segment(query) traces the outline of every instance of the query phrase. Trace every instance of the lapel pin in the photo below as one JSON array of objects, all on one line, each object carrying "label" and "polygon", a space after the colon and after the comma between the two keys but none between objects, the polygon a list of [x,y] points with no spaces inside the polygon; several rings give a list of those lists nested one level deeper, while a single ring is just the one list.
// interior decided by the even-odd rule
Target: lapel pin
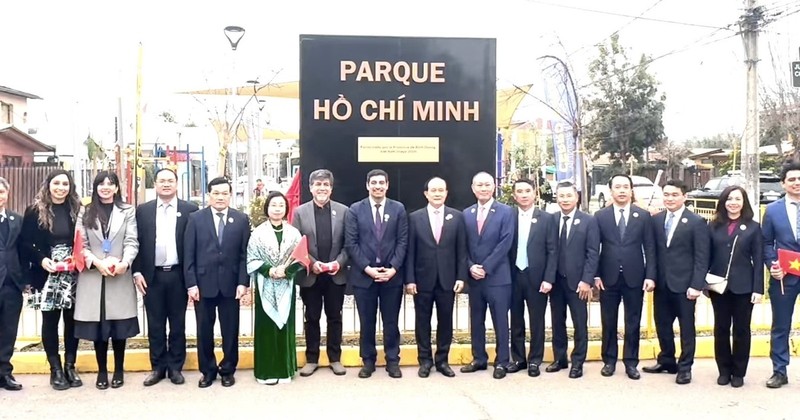
[{"label": "lapel pin", "polygon": [[473,207],[471,210],[471,214],[472,212],[474,214],[476,211],[475,207],[474,209]]},{"label": "lapel pin", "polygon": [[580,220],[579,219],[575,219],[573,223],[573,225],[577,226],[578,225],[580,224]]},{"label": "lapel pin", "polygon": [[14,219],[15,221],[15,218],[12,214],[10,217],[9,215],[9,220],[13,221]]},{"label": "lapel pin", "polygon": [[180,217],[182,216],[181,212],[177,212],[176,215],[176,217]]},{"label": "lapel pin", "polygon": [[748,228],[744,225],[740,225],[740,230],[744,231]]},{"label": "lapel pin", "polygon": [[389,218],[390,220],[390,215],[388,214],[384,214],[384,222],[388,222]]},{"label": "lapel pin", "polygon": [[688,223],[688,219],[687,218],[683,218],[682,217],[681,222],[685,224]]},{"label": "lapel pin", "polygon": [[496,209],[492,208],[491,207],[490,212],[495,212],[495,210]]},{"label": "lapel pin", "polygon": [[332,216],[336,216],[336,214],[337,214],[335,210],[331,210],[331,212]]},{"label": "lapel pin", "polygon": [[231,217],[229,217],[228,221],[229,223],[233,223],[234,221],[235,220]]},{"label": "lapel pin", "polygon": [[533,218],[531,221],[532,224],[534,224],[538,222],[537,218]]},{"label": "lapel pin", "polygon": [[635,212],[632,214],[634,218],[638,218],[639,216],[640,215],[636,212]]},{"label": "lapel pin", "polygon": [[451,220],[453,217],[453,215],[451,214],[447,214],[445,218],[445,220]]}]

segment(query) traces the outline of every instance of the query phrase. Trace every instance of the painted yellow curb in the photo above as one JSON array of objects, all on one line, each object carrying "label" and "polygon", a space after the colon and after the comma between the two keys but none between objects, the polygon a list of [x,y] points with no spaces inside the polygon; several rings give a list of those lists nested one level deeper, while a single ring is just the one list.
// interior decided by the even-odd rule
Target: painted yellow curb
[{"label": "painted yellow curb", "polygon": [[[44,352],[16,352],[11,361],[14,366],[14,373],[23,374],[34,374],[49,373],[49,367]],[[148,350],[144,349],[126,350],[125,370],[131,372],[147,371],[151,369]],[[453,344],[450,349],[449,362],[454,365],[468,364],[472,359],[470,344]],[[97,372],[97,367],[93,351],[79,351],[76,365],[80,372]],[[751,357],[769,357],[769,336],[753,336],[751,346]],[[713,337],[698,337],[695,358],[714,358]],[[654,360],[659,350],[657,339],[643,339],[640,343],[640,360]],[[341,363],[349,367],[361,366],[358,346],[344,346],[342,350]],[[401,346],[400,363],[404,366],[418,365],[416,345]],[[253,347],[240,347],[238,369],[253,369]],[[600,341],[591,341],[588,346],[587,361],[600,361],[601,345]],[[192,348],[187,351],[187,358],[184,370],[198,370],[196,349]],[[790,344],[791,355],[800,355],[800,337],[792,337]],[[298,366],[303,366],[305,362],[305,349],[301,347],[297,351]],[[552,362],[552,348],[550,343],[546,343],[545,352],[545,362]],[[329,363],[323,347],[320,356],[320,365],[326,367]],[[486,346],[490,362],[494,357],[494,345],[490,344]],[[383,350],[378,348],[378,365],[385,364]],[[113,358],[109,357],[109,370],[113,370]],[[217,349],[217,359],[222,357],[221,350]],[[676,338],[676,346],[680,352],[680,342]],[[623,343],[619,341],[619,350],[621,355]]]}]

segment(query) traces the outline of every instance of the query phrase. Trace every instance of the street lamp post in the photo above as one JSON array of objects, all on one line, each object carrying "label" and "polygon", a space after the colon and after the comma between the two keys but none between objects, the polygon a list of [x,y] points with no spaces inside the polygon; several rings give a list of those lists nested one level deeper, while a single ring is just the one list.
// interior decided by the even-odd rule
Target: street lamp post
[{"label": "street lamp post", "polygon": [[[261,172],[260,157],[260,143],[261,139],[260,124],[260,104],[256,98],[255,105],[250,114],[251,121],[250,121],[247,152],[248,172],[247,182],[248,188],[248,194],[252,193],[255,189],[255,182],[257,174]],[[257,91],[258,80],[248,80],[247,83],[253,85],[253,94],[248,103],[256,97]]]},{"label": "street lamp post", "polygon": [[[235,83],[236,55],[235,53],[239,44],[245,33],[245,29],[238,26],[228,26],[224,28],[224,33],[231,46],[232,54],[232,70],[230,75],[231,91],[231,96],[229,100],[229,104],[226,110],[225,117],[227,120],[229,138],[233,145],[233,152],[231,160],[232,164],[231,168],[233,201],[235,207],[238,201],[238,146],[236,117],[237,113],[234,109],[235,100],[237,93],[237,84]],[[232,114],[233,119],[229,118]]]}]

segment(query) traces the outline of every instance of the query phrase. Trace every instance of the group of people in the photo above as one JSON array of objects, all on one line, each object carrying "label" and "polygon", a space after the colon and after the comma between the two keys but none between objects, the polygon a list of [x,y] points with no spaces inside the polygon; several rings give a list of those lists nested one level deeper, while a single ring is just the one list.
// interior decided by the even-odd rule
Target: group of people
[{"label": "group of people", "polygon": [[[30,305],[42,312],[42,341],[51,371],[51,387],[62,390],[83,385],[75,366],[79,338],[93,342],[97,361],[97,389],[123,387],[126,339],[138,334],[137,291],[145,300],[152,371],[143,382],[148,387],[166,379],[182,385],[186,350],[185,322],[188,299],[194,304],[201,389],[212,385],[219,376],[223,386],[234,386],[238,357],[239,304],[253,289],[255,298],[254,377],[268,386],[291,381],[298,370],[295,339],[295,294],[298,290],[304,305],[306,362],[298,374],[309,377],[320,368],[321,314],[326,314],[326,350],[329,368],[338,376],[348,372],[341,363],[342,311],[346,285],[354,294],[360,323],[359,352],[363,364],[357,376],[368,379],[377,370],[376,325],[380,311],[387,375],[401,378],[399,314],[404,293],[413,296],[419,377],[428,377],[433,369],[447,377],[456,376],[448,362],[456,294],[468,293],[472,361],[459,369],[464,374],[488,369],[485,323],[488,308],[495,332],[494,379],[521,371],[539,377],[544,357],[546,306],[550,303],[554,362],[543,368],[547,373],[569,369],[569,378],[581,378],[588,345],[587,305],[597,289],[601,308],[603,376],[613,376],[619,356],[617,330],[620,303],[624,309],[623,363],[627,377],[638,380],[640,325],[644,294],[653,291],[656,327],[660,348],[656,365],[642,369],[649,373],[673,373],[678,384],[690,383],[695,349],[695,300],[704,292],[710,297],[715,314],[714,338],[720,385],[742,386],[748,365],[752,308],[764,295],[763,265],[770,270],[769,292],[773,316],[770,353],[774,371],[766,386],[776,388],[787,383],[788,341],[794,304],[800,289],[800,279],[777,265],[777,249],[800,252],[800,162],[786,162],[780,176],[787,196],[768,207],[760,226],[744,189],[733,185],[722,192],[713,220],[708,222],[685,207],[686,185],[674,180],[663,186],[665,210],[655,214],[634,205],[631,177],[616,174],[608,182],[613,202],[593,215],[578,210],[579,192],[571,182],[560,182],[555,192],[560,210],[553,215],[537,208],[537,189],[529,179],[513,182],[514,207],[495,201],[495,178],[481,171],[471,180],[476,203],[462,211],[446,206],[447,182],[441,177],[430,178],[422,191],[429,205],[408,214],[403,204],[387,197],[389,175],[377,168],[366,175],[367,198],[347,206],[331,199],[335,178],[329,170],[317,169],[308,176],[312,200],[292,209],[282,192],[269,192],[263,210],[268,220],[252,230],[248,215],[230,207],[232,185],[223,177],[208,183],[209,206],[202,209],[177,197],[177,174],[168,168],[155,173],[156,198],[135,208],[122,202],[117,175],[100,171],[93,183],[91,203],[82,207],[69,171],[52,172],[23,217],[4,208],[11,185],[0,177],[0,389],[19,390],[10,362],[25,291]],[[214,328],[218,315],[224,356],[218,363],[214,351]],[[573,351],[568,355],[567,310],[575,330]],[[682,352],[675,354],[673,323],[678,319]],[[708,288],[707,277],[725,278],[724,290]],[[64,319],[64,360],[59,353],[59,322]],[[115,367],[109,383],[107,354],[110,340]],[[430,323],[436,306],[436,348],[434,353]],[[295,252],[307,245],[307,262]]]}]

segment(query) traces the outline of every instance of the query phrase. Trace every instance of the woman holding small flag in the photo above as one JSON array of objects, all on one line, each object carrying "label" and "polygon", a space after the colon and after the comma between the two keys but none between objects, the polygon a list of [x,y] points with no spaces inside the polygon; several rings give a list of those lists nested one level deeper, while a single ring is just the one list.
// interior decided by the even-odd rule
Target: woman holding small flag
[{"label": "woman holding small flag", "polygon": [[[82,382],[75,369],[76,356],[79,341],[74,332],[74,310],[77,272],[72,261],[76,218],[81,206],[71,173],[58,168],[49,174],[36,195],[34,203],[25,210],[21,235],[22,258],[29,269],[29,277],[33,290],[29,303],[32,308],[41,310],[42,318],[41,338],[51,371],[50,384],[55,390],[65,390],[71,387],[80,387]],[[63,314],[64,324],[64,365],[59,354],[59,324]]]},{"label": "woman holding small flag", "polygon": [[299,231],[285,220],[289,204],[285,196],[279,192],[275,191],[270,193],[265,202],[264,211],[269,220],[254,229],[249,241],[247,251],[247,271],[252,277],[255,290],[254,365],[254,375],[259,383],[270,385],[290,382],[297,369],[295,333],[295,276],[309,265],[306,237],[300,235]]}]

